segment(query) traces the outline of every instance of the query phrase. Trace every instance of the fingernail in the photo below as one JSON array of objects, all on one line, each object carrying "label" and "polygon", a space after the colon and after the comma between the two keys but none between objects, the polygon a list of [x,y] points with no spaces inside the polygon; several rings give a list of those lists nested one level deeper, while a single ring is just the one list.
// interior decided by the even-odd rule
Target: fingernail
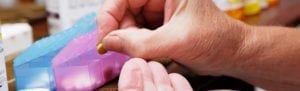
[{"label": "fingernail", "polygon": [[105,54],[107,51],[104,47],[102,43],[100,43],[102,42],[98,43],[97,48],[98,53],[101,54]]}]

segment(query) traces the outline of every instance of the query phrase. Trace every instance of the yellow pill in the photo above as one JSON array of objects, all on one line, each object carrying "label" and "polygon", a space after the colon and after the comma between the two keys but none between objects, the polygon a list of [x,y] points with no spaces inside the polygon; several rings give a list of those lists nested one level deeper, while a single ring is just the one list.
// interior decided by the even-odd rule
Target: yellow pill
[{"label": "yellow pill", "polygon": [[101,44],[100,42],[97,46],[98,53],[101,54],[105,54],[107,51],[103,46],[102,42]]},{"label": "yellow pill", "polygon": [[261,8],[258,0],[253,0],[246,2],[244,6],[244,10],[243,8],[244,11],[244,14],[248,16],[259,14],[261,12]]}]

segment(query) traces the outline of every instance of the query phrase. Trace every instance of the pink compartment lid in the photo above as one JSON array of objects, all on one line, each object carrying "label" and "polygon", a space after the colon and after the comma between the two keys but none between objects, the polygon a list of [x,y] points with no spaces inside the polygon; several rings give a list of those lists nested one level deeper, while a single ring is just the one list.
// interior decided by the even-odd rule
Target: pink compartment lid
[{"label": "pink compartment lid", "polygon": [[52,64],[54,71],[54,76],[56,84],[57,90],[62,91],[75,91],[73,90],[80,91],[93,90],[101,86],[107,82],[118,76],[123,65],[129,58],[128,56],[115,52],[113,52],[109,51],[109,52],[103,55],[98,54],[96,47],[98,40],[98,31],[93,31],[93,32],[83,35],[72,40],[66,47],[62,49],[52,62]]}]

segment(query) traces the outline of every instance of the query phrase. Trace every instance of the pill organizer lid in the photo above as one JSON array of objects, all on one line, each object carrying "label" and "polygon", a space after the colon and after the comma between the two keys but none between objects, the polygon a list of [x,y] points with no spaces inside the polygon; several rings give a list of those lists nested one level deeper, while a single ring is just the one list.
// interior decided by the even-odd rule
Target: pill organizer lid
[{"label": "pill organizer lid", "polygon": [[94,12],[87,15],[81,19],[72,27],[66,30],[49,37],[42,39],[36,42],[31,46],[21,53],[14,61],[14,67],[24,64],[41,56],[46,55],[50,52],[56,51],[61,49],[62,48],[70,41],[75,37],[79,35],[81,35],[90,32],[95,29],[96,25],[96,13]]}]

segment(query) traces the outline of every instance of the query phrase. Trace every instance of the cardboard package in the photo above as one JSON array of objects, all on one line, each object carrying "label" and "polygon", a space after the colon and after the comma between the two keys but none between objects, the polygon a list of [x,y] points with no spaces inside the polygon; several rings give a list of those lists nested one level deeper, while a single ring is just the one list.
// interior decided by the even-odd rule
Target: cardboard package
[{"label": "cardboard package", "polygon": [[5,63],[4,52],[2,38],[1,39],[2,34],[1,27],[0,29],[0,91],[8,91],[8,87],[6,73],[6,68]]},{"label": "cardboard package", "polygon": [[49,30],[50,34],[54,34],[60,32],[69,28],[75,23],[79,21],[78,20],[86,14],[92,12],[97,12],[100,8],[104,0],[46,0],[46,7],[48,14],[48,18]]}]

